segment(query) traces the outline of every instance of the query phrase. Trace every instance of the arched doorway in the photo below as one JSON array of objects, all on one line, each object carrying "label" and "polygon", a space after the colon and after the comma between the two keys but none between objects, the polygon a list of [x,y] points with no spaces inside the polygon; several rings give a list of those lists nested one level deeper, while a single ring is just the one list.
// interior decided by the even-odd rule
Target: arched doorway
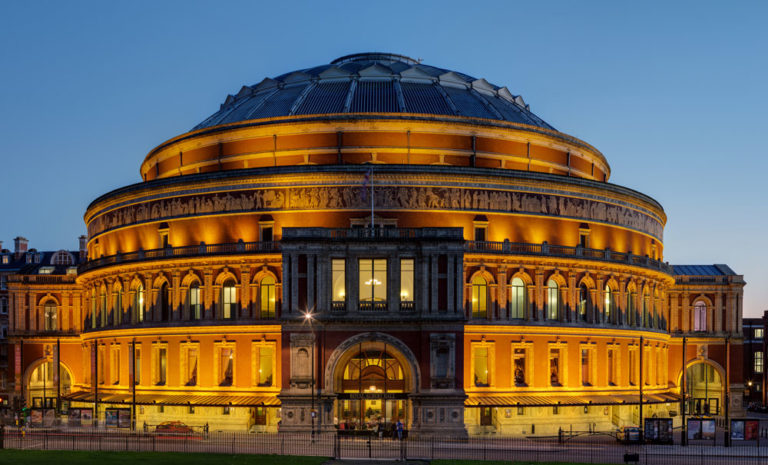
[{"label": "arched doorway", "polygon": [[409,396],[413,391],[415,384],[413,369],[409,357],[403,353],[408,349],[400,346],[394,341],[365,339],[347,345],[336,361],[333,373],[332,389],[335,396],[334,413],[335,421],[341,430],[375,430],[381,428],[385,431],[391,431],[392,425],[400,420],[405,426],[409,424],[411,407]]},{"label": "arched doorway", "polygon": [[719,370],[709,362],[698,362],[687,367],[686,372],[686,392],[688,399],[688,412],[693,415],[718,415],[722,407],[723,393],[723,384],[722,377]]},{"label": "arched doorway", "polygon": [[29,373],[26,385],[27,386],[26,395],[27,405],[37,408],[54,408],[57,396],[57,394],[64,395],[70,392],[72,384],[72,380],[68,370],[62,364],[59,368],[58,382],[60,383],[58,393],[56,382],[54,361],[40,361]]}]

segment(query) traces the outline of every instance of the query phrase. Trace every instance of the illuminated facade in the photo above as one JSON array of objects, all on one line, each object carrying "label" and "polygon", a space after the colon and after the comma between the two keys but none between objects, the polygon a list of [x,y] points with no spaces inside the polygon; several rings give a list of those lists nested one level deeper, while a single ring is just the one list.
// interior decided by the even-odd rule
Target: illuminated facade
[{"label": "illuminated facade", "polygon": [[[486,81],[391,54],[360,54],[244,87],[195,129],[163,143],[148,154],[139,168],[143,181],[100,196],[86,209],[87,255],[75,278],[40,282],[22,273],[10,282],[12,340],[17,356],[14,395],[34,404],[36,367],[61,365],[59,380],[66,378],[68,388],[54,396],[72,406],[94,406],[100,419],[106,407],[130,406],[138,425],[173,420],[220,429],[263,431],[328,431],[404,422],[416,434],[547,434],[562,427],[606,429],[639,422],[641,391],[644,416],[679,415],[684,336],[692,407],[714,414],[729,393],[732,405],[741,408],[742,372],[730,363],[730,385],[726,381],[726,352],[739,361],[743,278],[725,267],[704,267],[706,279],[696,267],[673,267],[663,261],[665,213],[658,203],[642,193],[608,183],[611,168],[603,155],[587,143],[558,131],[532,113],[521,97]],[[67,309],[60,328],[43,334],[35,317],[50,302]],[[696,389],[705,380],[705,395]]]}]

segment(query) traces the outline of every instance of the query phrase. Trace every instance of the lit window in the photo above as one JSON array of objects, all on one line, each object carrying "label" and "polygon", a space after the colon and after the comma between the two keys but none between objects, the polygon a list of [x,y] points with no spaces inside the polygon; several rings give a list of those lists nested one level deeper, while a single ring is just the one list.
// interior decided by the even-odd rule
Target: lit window
[{"label": "lit window", "polygon": [[605,322],[610,322],[612,315],[614,303],[614,294],[611,288],[606,284],[604,292],[604,310]]},{"label": "lit window", "polygon": [[694,305],[694,331],[707,331],[707,307],[705,302],[701,301],[697,301]]},{"label": "lit window", "polygon": [[134,320],[136,322],[144,322],[145,307],[144,309],[145,297],[145,293],[143,285],[139,284],[134,292],[134,300],[133,304]]},{"label": "lit window", "polygon": [[754,331],[754,338],[757,339],[763,338],[763,328],[755,328]]},{"label": "lit window", "polygon": [[400,259],[400,298],[401,302],[412,302],[414,299],[414,259]]},{"label": "lit window", "polygon": [[586,321],[587,319],[588,311],[591,306],[590,289],[584,284],[579,285],[579,293],[578,314],[580,321]]},{"label": "lit window", "polygon": [[198,370],[198,347],[187,347],[186,350],[186,363],[184,377],[186,386],[197,386]]},{"label": "lit window", "polygon": [[490,386],[488,347],[479,347],[475,348],[473,356],[474,360],[474,385],[477,387],[486,387]]},{"label": "lit window", "polygon": [[558,284],[555,280],[551,279],[547,281],[546,298],[546,306],[547,318],[554,321],[558,320],[559,308],[559,288]]},{"label": "lit window", "polygon": [[616,385],[617,383],[616,369],[617,357],[616,355],[617,353],[616,349],[608,349],[607,354],[608,384],[612,386]]},{"label": "lit window", "polygon": [[562,375],[561,371],[562,367],[561,358],[561,350],[558,348],[551,348],[549,354],[549,362],[550,382],[551,386],[562,386]]},{"label": "lit window", "polygon": [[764,360],[763,357],[763,352],[759,351],[755,352],[754,353],[754,372],[757,373],[763,373]]},{"label": "lit window", "polygon": [[593,383],[591,372],[592,365],[591,360],[591,349],[581,349],[581,370],[582,386],[591,386]]},{"label": "lit window", "polygon": [[510,318],[517,319],[521,319],[525,317],[526,288],[524,281],[518,277],[514,277],[511,282],[511,296],[509,304],[510,306]]},{"label": "lit window", "polygon": [[260,306],[261,318],[267,319],[275,317],[276,295],[275,292],[276,287],[274,278],[270,276],[266,276],[260,283]]},{"label": "lit window", "polygon": [[49,299],[44,305],[44,330],[49,331],[55,331],[58,329],[57,320],[57,306],[55,302]]},{"label": "lit window", "polygon": [[234,350],[231,348],[219,348],[219,371],[218,376],[219,386],[232,386],[233,382],[233,376]]},{"label": "lit window", "polygon": [[187,299],[189,307],[189,318],[192,320],[200,320],[202,317],[202,313],[201,290],[198,282],[193,282],[190,286],[188,290],[188,297]]},{"label": "lit window", "polygon": [[234,280],[230,279],[223,284],[221,292],[222,312],[222,319],[232,319],[236,309],[236,289]]},{"label": "lit window", "polygon": [[515,386],[523,387],[528,385],[527,360],[527,350],[523,348],[515,348],[513,352],[513,364],[514,380]]},{"label": "lit window", "polygon": [[255,386],[262,387],[269,387],[273,386],[273,369],[274,351],[273,347],[269,347],[262,345],[255,347],[253,352],[255,376],[253,380]]},{"label": "lit window", "polygon": [[481,277],[476,277],[472,282],[472,318],[487,318],[487,288],[488,290],[487,281]]},{"label": "lit window", "polygon": [[167,349],[164,347],[160,347],[155,349],[156,356],[155,367],[155,384],[159,386],[165,386],[167,379]]},{"label": "lit window", "polygon": [[332,301],[337,302],[344,302],[346,296],[345,287],[346,289],[345,276],[345,259],[332,259]]},{"label": "lit window", "polygon": [[361,303],[381,304],[386,302],[387,278],[387,268],[386,259],[359,259],[359,294]]}]

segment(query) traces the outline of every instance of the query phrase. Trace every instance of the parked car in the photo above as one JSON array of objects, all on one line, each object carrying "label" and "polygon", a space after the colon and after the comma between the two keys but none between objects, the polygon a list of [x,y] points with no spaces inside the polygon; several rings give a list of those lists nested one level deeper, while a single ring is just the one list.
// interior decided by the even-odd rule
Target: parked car
[{"label": "parked car", "polygon": [[634,443],[640,443],[641,439],[640,428],[635,426],[625,426],[620,428],[617,432],[616,437],[617,441],[625,444]]},{"label": "parked car", "polygon": [[164,422],[156,426],[155,431],[157,433],[176,435],[189,435],[194,434],[194,430],[189,426],[179,421],[167,421],[169,422]]}]

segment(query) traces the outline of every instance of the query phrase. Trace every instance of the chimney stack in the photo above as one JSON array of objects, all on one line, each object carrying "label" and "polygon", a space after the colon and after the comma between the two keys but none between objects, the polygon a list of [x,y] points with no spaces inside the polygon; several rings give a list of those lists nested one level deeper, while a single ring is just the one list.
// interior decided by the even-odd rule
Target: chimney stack
[{"label": "chimney stack", "polygon": [[19,236],[14,239],[14,252],[16,260],[20,259],[22,255],[26,253],[28,249],[28,240],[23,237]]},{"label": "chimney stack", "polygon": [[4,250],[3,249],[2,244],[3,246],[3,242],[4,241],[0,240],[0,251]]},{"label": "chimney stack", "polygon": [[79,243],[79,258],[81,262],[85,261],[87,254],[87,238],[84,234],[78,237]]}]

